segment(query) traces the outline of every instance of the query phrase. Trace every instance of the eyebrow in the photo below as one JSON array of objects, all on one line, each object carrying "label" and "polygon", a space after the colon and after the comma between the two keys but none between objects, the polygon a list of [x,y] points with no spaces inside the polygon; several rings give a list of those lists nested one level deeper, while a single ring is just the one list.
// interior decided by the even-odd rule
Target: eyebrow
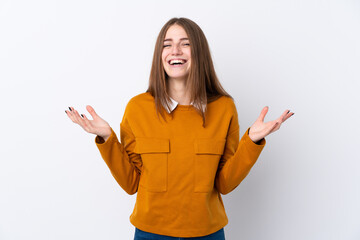
[{"label": "eyebrow", "polygon": [[[172,41],[172,39],[170,38],[166,39],[165,38],[164,42],[167,41]],[[181,41],[186,40],[190,40],[187,38],[182,38],[180,39]]]}]

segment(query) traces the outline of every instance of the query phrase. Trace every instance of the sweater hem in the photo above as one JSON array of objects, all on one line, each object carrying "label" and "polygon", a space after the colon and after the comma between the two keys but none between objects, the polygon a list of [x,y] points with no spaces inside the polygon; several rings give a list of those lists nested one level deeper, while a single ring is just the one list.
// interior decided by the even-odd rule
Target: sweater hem
[{"label": "sweater hem", "polygon": [[228,219],[227,219],[218,226],[212,228],[192,229],[184,229],[180,230],[176,229],[165,229],[159,228],[139,222],[135,220],[130,215],[130,221],[133,226],[143,231],[149,232],[155,234],[164,235],[174,237],[186,238],[191,237],[203,237],[211,234],[216,232],[225,227],[228,223]]}]

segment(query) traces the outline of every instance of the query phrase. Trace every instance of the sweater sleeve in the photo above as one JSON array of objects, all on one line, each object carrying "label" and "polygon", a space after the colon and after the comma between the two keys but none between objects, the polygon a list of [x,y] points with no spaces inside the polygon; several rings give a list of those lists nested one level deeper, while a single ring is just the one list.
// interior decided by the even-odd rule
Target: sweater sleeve
[{"label": "sweater sleeve", "polygon": [[255,143],[250,139],[249,134],[249,127],[239,142],[239,129],[238,118],[236,108],[234,104],[232,106],[233,116],[230,125],[226,141],[224,152],[220,160],[217,172],[215,181],[215,185],[218,191],[222,194],[226,194],[234,190],[242,181],[246,177],[257,160],[260,154],[266,143],[265,139],[260,140],[259,142]]},{"label": "sweater sleeve", "polygon": [[120,126],[121,143],[119,142],[115,132],[111,128],[111,135],[106,141],[102,138],[96,135],[95,142],[99,150],[102,157],[109,168],[111,173],[120,186],[129,194],[131,195],[136,193],[138,188],[142,166],[142,161],[140,155],[134,152],[135,144],[135,139],[134,135],[130,129],[125,126],[124,119]]}]

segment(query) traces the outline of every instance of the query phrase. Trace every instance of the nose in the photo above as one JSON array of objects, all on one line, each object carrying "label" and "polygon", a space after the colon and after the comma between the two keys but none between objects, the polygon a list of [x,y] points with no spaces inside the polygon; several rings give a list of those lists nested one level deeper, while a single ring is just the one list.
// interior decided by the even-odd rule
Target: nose
[{"label": "nose", "polygon": [[173,48],[172,49],[172,54],[175,55],[181,55],[182,53],[181,47],[178,45],[174,44]]}]

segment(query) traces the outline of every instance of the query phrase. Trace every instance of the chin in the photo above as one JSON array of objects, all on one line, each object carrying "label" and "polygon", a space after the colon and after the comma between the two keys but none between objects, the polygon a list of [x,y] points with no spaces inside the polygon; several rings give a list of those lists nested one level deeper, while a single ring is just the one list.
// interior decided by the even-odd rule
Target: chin
[{"label": "chin", "polygon": [[188,73],[179,73],[175,74],[177,73],[171,74],[173,73],[168,74],[167,72],[168,77],[171,78],[179,79],[180,78],[186,78],[188,77]]},{"label": "chin", "polygon": [[168,78],[171,79],[186,79],[187,77],[187,75],[168,75]]}]

